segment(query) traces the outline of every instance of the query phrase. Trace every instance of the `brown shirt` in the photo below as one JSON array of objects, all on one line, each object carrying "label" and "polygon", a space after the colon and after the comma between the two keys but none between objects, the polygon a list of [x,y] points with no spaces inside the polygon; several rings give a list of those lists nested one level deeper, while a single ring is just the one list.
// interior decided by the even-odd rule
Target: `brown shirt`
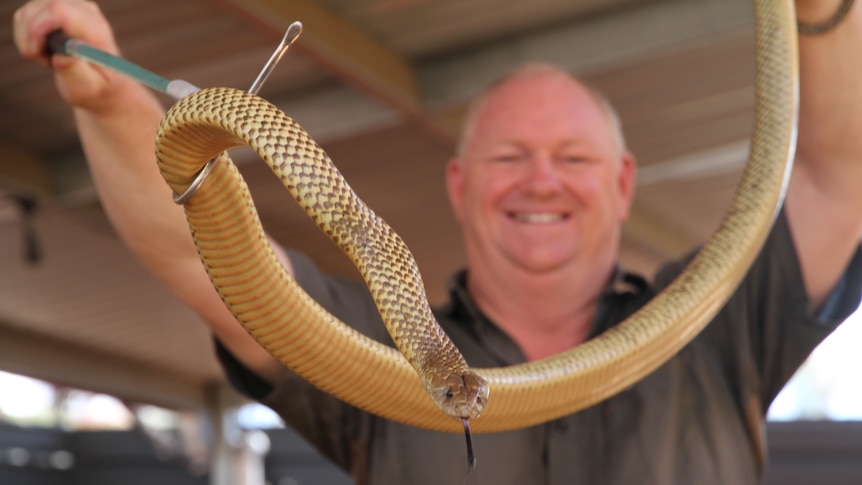
[{"label": "brown shirt", "polygon": [[[515,431],[474,436],[479,482],[489,484],[681,484],[760,484],[764,470],[763,417],[771,401],[814,347],[857,307],[862,289],[862,253],[857,253],[832,295],[816,314],[807,311],[807,298],[786,220],[782,214],[762,252],[738,290],[711,324],[675,357],[634,386],[593,407],[541,425]],[[272,389],[242,367],[219,345],[219,354],[231,380],[241,391],[269,406],[327,457],[353,475],[357,483],[386,484],[462,484],[466,471],[466,447],[463,435],[432,432],[384,420],[349,406],[319,391],[294,375]],[[513,364],[526,360],[517,345],[475,308],[465,288],[463,271],[453,278],[450,303],[436,312],[439,321],[473,367],[489,367]],[[323,275],[302,255],[291,253],[299,282],[313,297],[342,320],[381,341],[390,341],[369,295],[361,284]],[[611,327],[639,308],[683,268],[683,261],[661,269],[653,287],[637,276],[622,273],[603,298],[593,329],[593,336]]]}]

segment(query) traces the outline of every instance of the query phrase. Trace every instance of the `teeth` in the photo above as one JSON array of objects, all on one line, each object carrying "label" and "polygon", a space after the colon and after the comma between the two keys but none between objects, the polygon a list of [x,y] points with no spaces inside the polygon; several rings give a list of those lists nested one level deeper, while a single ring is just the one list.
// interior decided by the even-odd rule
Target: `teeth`
[{"label": "teeth", "polygon": [[563,214],[547,213],[515,213],[514,216],[515,220],[531,223],[551,223],[560,221],[564,219]]}]

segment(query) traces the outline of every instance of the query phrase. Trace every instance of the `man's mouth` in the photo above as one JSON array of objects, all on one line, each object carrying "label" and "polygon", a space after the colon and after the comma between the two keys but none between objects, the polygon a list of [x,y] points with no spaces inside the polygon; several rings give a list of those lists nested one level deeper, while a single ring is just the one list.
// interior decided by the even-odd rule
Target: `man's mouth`
[{"label": "man's mouth", "polygon": [[537,224],[549,224],[563,221],[567,218],[566,214],[561,213],[533,212],[514,212],[509,214],[515,221]]}]

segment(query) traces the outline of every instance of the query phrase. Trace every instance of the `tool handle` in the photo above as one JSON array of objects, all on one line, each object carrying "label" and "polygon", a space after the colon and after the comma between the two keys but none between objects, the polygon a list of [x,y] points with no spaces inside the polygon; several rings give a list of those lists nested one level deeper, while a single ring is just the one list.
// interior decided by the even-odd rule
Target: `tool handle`
[{"label": "tool handle", "polygon": [[48,55],[59,54],[67,54],[66,47],[67,43],[71,38],[64,32],[58,29],[51,32],[46,38],[45,50]]}]

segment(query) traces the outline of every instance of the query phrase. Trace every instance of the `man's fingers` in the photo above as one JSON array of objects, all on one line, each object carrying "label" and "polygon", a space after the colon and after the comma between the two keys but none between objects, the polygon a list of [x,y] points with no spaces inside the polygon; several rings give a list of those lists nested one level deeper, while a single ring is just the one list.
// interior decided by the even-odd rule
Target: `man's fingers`
[{"label": "man's fingers", "polygon": [[28,59],[36,60],[47,66],[50,65],[50,56],[45,49],[45,38],[49,32],[62,28],[63,18],[63,6],[55,0],[37,0],[28,3],[19,8],[14,15],[14,36],[15,42],[22,56]]}]

